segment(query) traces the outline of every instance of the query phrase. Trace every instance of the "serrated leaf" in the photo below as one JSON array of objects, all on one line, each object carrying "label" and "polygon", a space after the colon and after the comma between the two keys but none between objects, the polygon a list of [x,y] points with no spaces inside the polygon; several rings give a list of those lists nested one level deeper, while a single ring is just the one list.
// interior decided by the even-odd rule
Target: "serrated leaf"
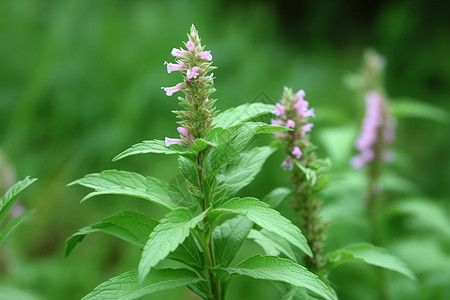
[{"label": "serrated leaf", "polygon": [[145,295],[164,290],[172,289],[175,288],[198,282],[201,280],[194,272],[186,269],[166,269],[160,270],[152,269],[146,277],[142,281],[138,280],[138,274],[137,270],[133,270],[112,278],[96,287],[91,293],[85,296],[82,300],[130,300],[139,298]]},{"label": "serrated leaf", "polygon": [[240,123],[249,121],[257,117],[267,114],[271,114],[274,110],[275,106],[271,104],[257,103],[247,103],[234,108],[231,108],[219,114],[214,118],[214,122],[217,127],[221,127],[226,128],[236,125]]},{"label": "serrated leaf", "polygon": [[289,188],[281,187],[280,188],[276,188],[273,190],[262,199],[263,202],[267,203],[270,207],[275,208],[283,202],[287,197],[293,193],[293,190]]},{"label": "serrated leaf", "polygon": [[304,252],[308,255],[312,255],[306,239],[301,232],[299,228],[291,223],[291,221],[284,217],[277,211],[269,207],[269,205],[255,198],[247,197],[245,198],[233,198],[212,211],[210,216],[213,221],[217,220],[221,215],[229,213],[240,214],[246,215],[249,219],[261,227],[269,231],[279,235]]},{"label": "serrated leaf", "polygon": [[178,163],[179,169],[185,179],[189,182],[194,185],[198,184],[198,171],[196,166],[195,163],[185,157],[179,156],[178,161]]},{"label": "serrated leaf", "polygon": [[183,263],[192,267],[196,267],[201,268],[204,266],[204,259],[194,238],[192,235],[189,235],[184,242],[179,245],[178,248],[168,255],[167,258],[176,261]]},{"label": "serrated leaf", "polygon": [[284,126],[279,126],[271,125],[263,123],[259,123],[260,125],[257,130],[256,132],[257,134],[268,133],[282,132],[286,131],[290,131],[293,130]]},{"label": "serrated leaf", "polygon": [[0,225],[2,224],[6,217],[9,211],[16,200],[19,194],[26,188],[38,179],[27,177],[26,178],[21,181],[20,181],[15,184],[10,188],[8,190],[0,199]]},{"label": "serrated leaf", "polygon": [[155,227],[157,226],[158,222],[151,219],[147,216],[138,212],[132,211],[123,211],[99,222],[89,226],[82,228],[76,233],[66,240],[66,256],[70,254],[76,245],[84,239],[86,235],[97,232],[105,233],[119,238],[130,243],[143,247],[148,239],[148,237]]},{"label": "serrated leaf", "polygon": [[249,234],[248,238],[253,240],[263,248],[267,255],[279,256],[280,253],[283,253],[287,257],[293,261],[297,261],[295,255],[289,243],[283,238],[278,235],[263,229],[261,231],[252,229]]},{"label": "serrated leaf", "polygon": [[410,117],[415,118],[420,118],[427,119],[439,122],[444,123],[449,121],[449,114],[444,110],[438,107],[432,105],[428,103],[419,101],[420,100],[409,98],[397,98],[390,103],[390,107],[395,117],[400,118],[406,118]]},{"label": "serrated leaf", "polygon": [[229,199],[230,198],[237,194],[238,191],[252,182],[254,178],[260,171],[267,158],[275,151],[275,149],[267,146],[261,147],[254,148],[247,152],[238,155],[217,178],[227,188],[226,195]]},{"label": "serrated leaf", "polygon": [[363,261],[368,264],[395,271],[412,279],[416,279],[413,273],[404,263],[394,256],[388,253],[385,249],[366,243],[361,243],[359,244],[353,244],[342,248],[327,255],[327,268],[331,269],[343,263],[354,261]]},{"label": "serrated leaf", "polygon": [[152,232],[144,248],[139,264],[139,277],[142,281],[151,269],[179,246],[188,236],[190,232],[190,229],[195,228],[204,218],[209,211],[207,210],[194,218],[187,208],[178,208],[175,210],[167,214],[159,223]]},{"label": "serrated leaf", "polygon": [[279,281],[291,284],[298,287],[305,288],[328,300],[336,300],[337,297],[333,291],[314,274],[303,267],[289,260],[271,256],[261,256],[254,256],[241,263],[238,267],[225,269],[228,273],[248,276],[253,278],[260,279]]},{"label": "serrated leaf", "polygon": [[81,200],[84,201],[94,196],[108,194],[114,194],[130,196],[141,198],[162,206],[172,211],[180,205],[171,197],[169,197],[169,184],[156,178],[146,177],[136,173],[114,170],[110,170],[99,173],[90,174],[69,184],[70,185],[79,184],[96,190],[90,193]]},{"label": "serrated leaf", "polygon": [[250,221],[250,220],[243,216],[239,216],[228,220],[223,223],[215,228],[212,235],[213,239],[214,246],[214,250],[216,265],[225,267],[229,265],[232,261],[246,239],[254,223]]},{"label": "serrated leaf", "polygon": [[171,154],[184,155],[193,153],[193,151],[189,148],[185,146],[177,145],[171,145],[170,147],[166,147],[164,141],[160,140],[151,140],[147,141],[144,141],[140,143],[136,144],[122,152],[113,158],[113,162],[129,156],[140,154],[154,153]]},{"label": "serrated leaf", "polygon": [[192,144],[191,149],[197,152],[201,151],[211,146],[212,147],[218,146],[216,144],[210,141],[209,141],[205,139],[199,138],[195,140],[193,146]]},{"label": "serrated leaf", "polygon": [[23,214],[15,219],[12,220],[3,227],[0,233],[0,246],[2,245],[4,241],[13,229],[25,220],[31,215],[35,213],[35,210],[31,210]]}]

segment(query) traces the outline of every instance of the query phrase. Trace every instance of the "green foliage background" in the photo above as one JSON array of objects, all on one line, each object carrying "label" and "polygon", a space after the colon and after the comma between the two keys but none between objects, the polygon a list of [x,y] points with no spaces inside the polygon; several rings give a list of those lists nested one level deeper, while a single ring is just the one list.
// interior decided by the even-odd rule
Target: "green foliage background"
[{"label": "green foliage background", "polygon": [[[13,294],[12,287],[22,290],[21,299],[79,299],[102,281],[137,266],[139,250],[109,237],[93,235],[68,258],[64,258],[64,240],[79,228],[122,209],[131,207],[158,217],[161,212],[155,207],[130,198],[104,197],[78,205],[86,192],[83,188],[65,187],[68,183],[89,173],[112,168],[134,171],[171,180],[177,171],[175,158],[153,155],[129,158],[113,163],[111,158],[131,145],[146,139],[177,136],[175,117],[170,111],[177,108],[176,97],[166,97],[160,87],[176,84],[180,77],[167,74],[163,62],[173,60],[169,50],[180,45],[191,24],[195,24],[214,58],[218,106],[220,110],[252,101],[277,102],[284,85],[304,90],[317,116],[312,138],[322,156],[330,156],[333,162],[332,177],[338,182],[330,186],[325,198],[324,214],[331,222],[327,249],[333,250],[350,242],[367,241],[368,226],[363,213],[363,172],[352,171],[348,164],[363,114],[363,102],[344,84],[344,76],[360,69],[363,49],[374,47],[387,58],[386,89],[391,98],[408,97],[439,107],[443,117],[425,113],[425,118],[399,117],[395,145],[396,161],[388,170],[384,234],[387,248],[405,261],[419,277],[416,283],[395,274],[388,274],[393,299],[445,299],[450,296],[447,284],[450,279],[449,187],[450,169],[450,122],[447,114],[450,110],[450,55],[448,5],[438,8],[426,1],[379,2],[371,5],[350,1],[291,2],[287,1],[124,1],[17,0],[0,2],[0,147],[19,180],[29,175],[40,179],[19,200],[27,209],[36,208],[37,212],[28,223],[17,230],[0,250],[0,295]],[[357,263],[340,267],[332,277],[341,299],[375,299],[374,273],[371,268]],[[288,185],[287,175],[279,166],[283,158],[279,152],[272,157],[254,183],[239,194],[262,197],[275,187]],[[243,278],[234,285],[229,299],[279,299],[279,295],[274,286]],[[195,299],[185,288],[169,292],[156,294],[147,298]],[[255,141],[255,145],[268,143],[270,136]]]}]

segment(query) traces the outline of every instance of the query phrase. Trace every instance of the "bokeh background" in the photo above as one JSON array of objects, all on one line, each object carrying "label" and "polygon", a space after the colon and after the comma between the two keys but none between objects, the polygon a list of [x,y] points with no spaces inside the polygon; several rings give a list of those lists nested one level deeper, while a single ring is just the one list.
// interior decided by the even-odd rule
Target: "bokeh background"
[{"label": "bokeh background", "polygon": [[[136,209],[158,218],[163,212],[146,202],[130,198],[101,196],[80,205],[79,201],[88,191],[80,187],[66,187],[68,183],[89,173],[109,169],[122,169],[170,180],[177,174],[176,158],[153,155],[131,157],[114,163],[110,159],[131,145],[143,140],[176,136],[176,118],[170,111],[177,108],[176,97],[167,97],[159,88],[179,82],[178,74],[167,74],[164,62],[173,60],[169,50],[181,46],[193,22],[214,58],[218,106],[220,110],[259,99],[276,102],[285,86],[304,90],[317,116],[311,137],[321,156],[332,158],[331,183],[324,196],[323,214],[330,222],[327,250],[332,250],[351,242],[367,241],[369,229],[364,213],[364,172],[352,170],[349,163],[364,111],[363,102],[346,84],[347,75],[360,71],[363,51],[371,46],[387,59],[385,87],[398,116],[397,138],[392,147],[397,158],[385,171],[384,246],[407,263],[418,277],[416,283],[394,273],[387,273],[392,299],[450,299],[450,223],[449,219],[450,141],[450,34],[449,3],[422,0],[365,2],[357,1],[208,1],[38,0],[0,1],[0,149],[1,189],[28,175],[39,178],[21,197],[20,202],[26,209],[37,208],[36,214],[12,234],[0,250],[0,299],[79,299],[108,278],[137,266],[139,250],[114,238],[95,234],[87,238],[68,258],[64,257],[64,240],[76,230],[122,209]],[[357,262],[336,269],[331,278],[341,299],[376,299],[375,273],[372,268]],[[269,159],[261,174],[240,194],[262,197],[276,186],[288,186],[288,175],[279,166],[284,156],[279,153]],[[280,299],[280,295],[273,285],[243,278],[233,285],[229,299]],[[144,299],[194,299],[186,288],[149,296]],[[270,142],[271,136],[255,140],[255,145]],[[415,101],[413,106],[396,106],[396,102]],[[257,246],[249,243],[248,251],[262,252]]]}]

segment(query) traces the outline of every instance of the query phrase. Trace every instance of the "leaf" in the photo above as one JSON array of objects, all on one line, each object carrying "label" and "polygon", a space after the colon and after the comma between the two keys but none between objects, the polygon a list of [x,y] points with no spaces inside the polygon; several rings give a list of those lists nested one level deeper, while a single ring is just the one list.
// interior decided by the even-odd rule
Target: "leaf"
[{"label": "leaf", "polygon": [[178,248],[168,255],[167,258],[176,261],[183,263],[189,266],[194,267],[203,268],[204,264],[203,256],[200,252],[196,242],[192,235],[189,235],[184,242],[179,245]]},{"label": "leaf", "polygon": [[70,185],[79,184],[96,190],[83,198],[82,202],[94,196],[108,194],[114,194],[131,196],[145,199],[162,206],[172,211],[180,205],[171,197],[169,197],[169,184],[156,178],[149,177],[145,177],[139,174],[130,172],[114,170],[109,170],[98,173],[90,174],[69,184]]},{"label": "leaf", "polygon": [[258,255],[251,257],[237,266],[239,267],[224,269],[229,273],[243,275],[258,279],[280,281],[291,284],[298,287],[305,288],[317,294],[326,299],[331,300],[337,299],[337,297],[333,291],[314,274],[310,272],[305,268],[289,260],[271,256],[262,256]]},{"label": "leaf", "polygon": [[171,154],[184,155],[193,153],[188,147],[180,145],[171,145],[170,147],[166,147],[164,141],[160,140],[151,140],[147,141],[144,141],[140,143],[136,144],[124,151],[119,154],[113,158],[113,161],[116,161],[126,157],[139,154],[156,153],[162,153],[167,155]]},{"label": "leaf", "polygon": [[256,132],[257,134],[268,133],[282,132],[286,131],[290,131],[293,130],[289,128],[284,126],[276,126],[263,123],[254,123],[256,124],[260,124]]},{"label": "leaf", "polygon": [[130,300],[139,298],[145,295],[164,290],[172,289],[175,288],[198,282],[201,280],[194,272],[186,269],[166,269],[160,270],[152,269],[146,277],[142,281],[138,280],[138,274],[137,270],[133,270],[112,278],[96,287],[92,292],[85,296],[82,300]]},{"label": "leaf", "polygon": [[420,101],[416,99],[408,98],[397,98],[393,101],[391,101],[390,106],[393,113],[395,117],[400,118],[418,118],[427,119],[438,122],[445,123],[449,121],[449,114],[444,110],[438,107],[432,105],[428,103]]},{"label": "leaf", "polygon": [[306,239],[302,234],[299,228],[291,223],[287,218],[281,216],[279,212],[269,207],[269,205],[255,198],[247,197],[245,198],[233,198],[211,212],[211,220],[215,221],[222,215],[228,213],[242,214],[261,227],[269,231],[279,235],[310,256],[312,255]]},{"label": "leaf", "polygon": [[29,177],[27,177],[21,181],[18,182],[9,189],[8,190],[0,199],[0,225],[2,224],[6,217],[6,216],[20,193],[26,188],[38,179],[33,179]]},{"label": "leaf", "polygon": [[115,215],[109,217],[95,224],[82,228],[76,233],[66,240],[66,256],[70,254],[76,245],[84,239],[86,235],[97,232],[105,233],[119,238],[130,243],[143,247],[148,239],[148,237],[158,223],[147,216],[138,212],[130,211],[123,211]]},{"label": "leaf", "polygon": [[253,222],[252,222],[243,216],[238,216],[228,220],[223,223],[215,228],[212,235],[213,238],[214,250],[216,265],[225,267],[229,265],[232,261],[246,239],[248,234],[253,226]]},{"label": "leaf", "polygon": [[289,196],[293,193],[293,190],[289,188],[283,187],[278,187],[280,188],[276,188],[273,190],[262,199],[263,202],[268,203],[270,207],[275,208],[279,205]]},{"label": "leaf", "polygon": [[260,171],[267,158],[276,150],[268,146],[260,147],[254,148],[247,152],[238,155],[217,178],[227,189],[226,195],[230,198],[234,196],[238,191],[252,182],[254,178]]},{"label": "leaf", "polygon": [[199,138],[195,140],[193,146],[192,144],[191,149],[195,151],[196,152],[202,151],[203,150],[210,146],[213,147],[217,146],[216,144],[212,142],[205,139]]},{"label": "leaf", "polygon": [[234,108],[231,108],[219,114],[215,117],[214,122],[217,127],[221,127],[226,128],[236,125],[240,123],[249,121],[263,115],[267,114],[271,114],[274,110],[275,106],[271,104],[257,103],[247,103]]},{"label": "leaf", "polygon": [[25,213],[13,220],[6,224],[1,231],[0,236],[0,247],[4,241],[13,229],[25,220],[31,215],[35,213],[35,210],[31,210]]},{"label": "leaf", "polygon": [[138,268],[140,280],[143,280],[151,269],[179,246],[188,236],[190,232],[190,229],[195,228],[204,218],[209,211],[207,210],[195,217],[193,217],[187,208],[178,208],[175,210],[167,214],[153,230],[144,248]]},{"label": "leaf", "polygon": [[363,261],[368,264],[395,271],[412,279],[416,279],[412,271],[408,269],[404,263],[394,256],[388,253],[385,249],[366,243],[361,243],[359,244],[353,244],[342,248],[327,255],[327,267],[331,269],[341,264],[352,261]]},{"label": "leaf", "polygon": [[320,140],[324,147],[328,156],[329,156],[335,165],[348,166],[354,147],[355,140],[359,130],[356,126],[342,126],[338,127],[331,127],[323,129],[318,132]]},{"label": "leaf", "polygon": [[312,185],[315,185],[317,178],[317,172],[311,169],[304,166],[297,161],[295,161],[295,166],[306,175],[306,180],[310,181]]},{"label": "leaf", "polygon": [[263,229],[259,231],[252,229],[247,238],[252,239],[263,248],[267,255],[279,256],[280,253],[283,253],[287,257],[293,261],[297,260],[293,251],[289,243],[284,239],[278,235],[267,231]]}]

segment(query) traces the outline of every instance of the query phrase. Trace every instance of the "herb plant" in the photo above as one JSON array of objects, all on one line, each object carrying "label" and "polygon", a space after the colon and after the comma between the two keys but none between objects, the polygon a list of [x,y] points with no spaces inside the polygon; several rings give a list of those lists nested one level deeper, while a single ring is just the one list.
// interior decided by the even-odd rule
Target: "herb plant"
[{"label": "herb plant", "polygon": [[[142,252],[138,268],[117,276],[98,286],[83,299],[134,299],[153,292],[182,286],[186,286],[204,299],[225,299],[231,283],[240,275],[280,282],[306,290],[318,297],[325,299],[336,299],[334,291],[315,274],[295,262],[294,257],[284,258],[274,255],[254,255],[241,262],[235,263],[233,259],[256,225],[280,247],[288,246],[307,257],[313,254],[299,228],[264,202],[252,197],[236,197],[237,193],[252,181],[274,149],[268,146],[245,150],[257,134],[286,131],[290,128],[253,121],[256,117],[271,113],[275,106],[259,103],[246,104],[219,114],[215,108],[215,99],[210,98],[213,92],[212,55],[202,47],[196,28],[192,26],[184,49],[172,49],[172,55],[176,57],[176,63],[166,63],[168,72],[179,71],[183,77],[183,81],[173,87],[163,88],[168,96],[180,91],[184,95],[178,98],[181,109],[175,112],[178,119],[180,137],[161,140],[148,140],[133,146],[116,156],[114,161],[136,154],[154,153],[178,156],[179,170],[186,184],[180,187],[158,179],[126,171],[110,170],[88,175],[72,183],[94,189],[82,201],[97,195],[116,194],[141,198],[166,209],[167,213],[160,221],[135,211],[123,211],[92,225],[82,228],[66,241],[66,255],[89,233],[100,232],[115,236],[140,247]],[[160,261],[173,260],[181,263],[184,267],[176,269],[160,267]]]}]

